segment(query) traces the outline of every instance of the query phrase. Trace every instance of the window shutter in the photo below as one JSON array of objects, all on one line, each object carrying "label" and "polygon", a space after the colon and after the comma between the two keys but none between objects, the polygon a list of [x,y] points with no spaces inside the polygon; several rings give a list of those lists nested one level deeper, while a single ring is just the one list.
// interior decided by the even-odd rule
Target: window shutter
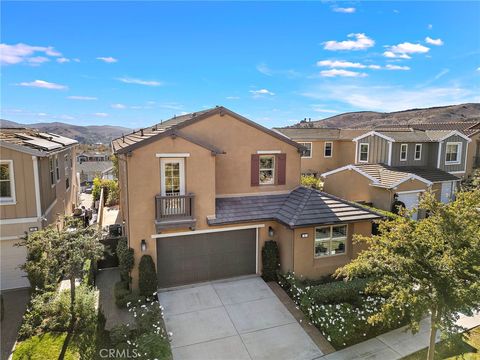
[{"label": "window shutter", "polygon": [[285,185],[286,181],[286,155],[287,154],[284,153],[276,155],[276,159],[277,169],[276,168],[277,176],[277,185]]},{"label": "window shutter", "polygon": [[252,154],[251,157],[251,186],[259,186],[259,155],[257,154]]}]

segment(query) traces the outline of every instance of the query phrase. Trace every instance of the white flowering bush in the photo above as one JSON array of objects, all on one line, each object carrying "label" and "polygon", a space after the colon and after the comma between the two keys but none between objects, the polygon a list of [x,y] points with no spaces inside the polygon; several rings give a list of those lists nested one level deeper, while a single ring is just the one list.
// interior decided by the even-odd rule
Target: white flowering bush
[{"label": "white flowering bush", "polygon": [[295,278],[294,273],[288,273],[280,277],[279,283],[296,303],[312,324],[316,326],[333,347],[338,350],[368,339],[400,326],[404,323],[403,317],[399,316],[388,324],[374,322],[373,317],[385,302],[385,299],[379,296],[367,295],[364,291],[367,281],[363,279],[354,280],[350,282],[339,281],[317,285],[307,285],[303,282]]}]

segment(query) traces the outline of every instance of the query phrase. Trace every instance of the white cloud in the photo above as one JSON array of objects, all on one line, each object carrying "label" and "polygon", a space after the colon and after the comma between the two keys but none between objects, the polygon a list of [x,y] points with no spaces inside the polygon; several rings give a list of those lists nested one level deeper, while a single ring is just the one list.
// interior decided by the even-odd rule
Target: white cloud
[{"label": "white cloud", "polygon": [[252,95],[254,96],[258,96],[267,95],[272,96],[276,94],[266,89],[261,89],[259,90],[250,90],[250,93],[254,94]]},{"label": "white cloud", "polygon": [[363,33],[352,33],[347,36],[349,38],[353,38],[356,40],[347,40],[338,42],[333,40],[324,42],[324,50],[330,50],[334,51],[339,50],[361,50],[369,48],[375,45],[375,41],[367,36]]},{"label": "white cloud", "polygon": [[320,76],[325,77],[364,77],[369,76],[365,73],[364,73],[352,71],[340,69],[332,69],[330,70],[324,70],[320,72]]},{"label": "white cloud", "polygon": [[226,99],[229,100],[237,100],[241,98],[237,96],[236,96],[227,96]]},{"label": "white cloud", "polygon": [[300,76],[301,74],[298,72],[292,69],[285,69],[287,70],[279,69],[271,69],[267,64],[263,63],[256,65],[257,72],[258,71],[266,76],[270,76],[279,75],[285,76],[288,78],[295,78]]},{"label": "white cloud", "polygon": [[73,96],[69,96],[66,98],[73,100],[89,101],[98,100],[98,98],[97,97],[87,96],[79,96],[71,95]]},{"label": "white cloud", "polygon": [[423,45],[406,42],[391,46],[387,46],[388,50],[383,53],[384,56],[390,58],[402,58],[407,59],[411,58],[409,54],[422,53],[426,53],[431,49]]},{"label": "white cloud", "polygon": [[118,81],[129,84],[135,84],[147,86],[158,86],[163,85],[161,82],[152,80],[144,80],[136,78],[123,77],[121,78],[117,78]]},{"label": "white cloud", "polygon": [[114,63],[118,62],[118,59],[111,57],[98,57],[95,59],[102,61],[106,63]]},{"label": "white cloud", "polygon": [[476,71],[480,71],[480,67],[479,66],[476,70]]},{"label": "white cloud", "polygon": [[263,63],[256,66],[257,71],[258,71],[263,74],[268,76],[272,76],[272,72],[271,69],[265,64]]},{"label": "white cloud", "polygon": [[97,117],[102,117],[102,118],[110,116],[109,115],[109,114],[101,112],[97,112],[97,113],[92,114]]},{"label": "white cloud", "polygon": [[[9,65],[25,62],[36,64],[39,64],[50,60],[46,56],[57,57],[61,56],[61,53],[55,50],[53,47],[33,46],[27,44],[19,43],[15,45],[10,45],[2,43],[0,46],[0,64]],[[44,56],[38,56],[38,53],[42,53]]]},{"label": "white cloud", "polygon": [[388,70],[404,70],[402,71],[410,70],[410,67],[406,66],[394,65],[388,64],[384,67]]},{"label": "white cloud", "polygon": [[42,80],[34,80],[36,81],[28,82],[22,82],[16,85],[20,86],[29,87],[34,87],[48,89],[60,90],[67,89],[68,87],[64,85],[49,82]]},{"label": "white cloud", "polygon": [[111,104],[111,108],[116,109],[126,109],[127,107],[126,105],[119,103],[115,103],[117,104]]},{"label": "white cloud", "polygon": [[427,28],[430,30],[434,27],[433,26],[432,24],[428,24]]},{"label": "white cloud", "polygon": [[439,38],[437,39],[433,39],[427,36],[425,39],[425,42],[432,45],[438,46],[442,46],[444,44],[443,40]]},{"label": "white cloud", "polygon": [[371,69],[377,70],[381,69],[381,66],[379,65],[368,65],[368,68]]},{"label": "white cloud", "polygon": [[476,102],[480,101],[480,97],[477,91],[456,86],[448,87],[427,87],[416,89],[406,88],[398,86],[365,86],[332,84],[328,85],[323,85],[312,88],[302,94],[303,96],[324,101],[328,100],[340,102],[359,110],[391,111],[447,105],[457,103]]},{"label": "white cloud", "polygon": [[339,113],[339,111],[337,110],[329,109],[324,107],[324,105],[320,104],[312,104],[311,107],[315,112],[323,113],[327,113],[332,114]]},{"label": "white cloud", "polygon": [[317,66],[341,68],[357,68],[362,69],[367,67],[367,66],[360,63],[356,63],[347,61],[337,60],[321,60],[323,61],[318,61],[316,64]]},{"label": "white cloud", "polygon": [[59,58],[58,58],[55,60],[59,63],[66,63],[71,61],[70,59],[63,57]]},{"label": "white cloud", "polygon": [[344,13],[354,13],[356,10],[356,8],[352,7],[345,8],[343,7],[334,7],[331,9],[335,12]]}]

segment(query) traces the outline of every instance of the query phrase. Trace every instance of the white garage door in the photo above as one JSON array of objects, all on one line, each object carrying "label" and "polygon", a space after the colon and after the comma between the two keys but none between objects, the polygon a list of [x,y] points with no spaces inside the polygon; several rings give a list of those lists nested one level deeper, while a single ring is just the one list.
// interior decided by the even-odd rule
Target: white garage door
[{"label": "white garage door", "polygon": [[455,182],[444,182],[443,184],[442,182],[441,193],[441,201],[442,203],[446,203],[450,202],[453,198],[453,196],[455,189]]},{"label": "white garage door", "polygon": [[29,283],[24,272],[18,267],[25,262],[26,255],[26,251],[25,247],[14,246],[22,240],[18,239],[16,240],[0,240],[0,268],[1,276],[0,289],[4,290],[9,289],[22,288],[29,287]]},{"label": "white garage door", "polygon": [[[398,200],[404,203],[406,208],[406,209],[410,210],[414,208],[418,208],[419,198],[421,192],[410,192],[406,193],[399,193],[398,196]],[[418,215],[419,214],[415,213],[411,217],[416,220]]]}]

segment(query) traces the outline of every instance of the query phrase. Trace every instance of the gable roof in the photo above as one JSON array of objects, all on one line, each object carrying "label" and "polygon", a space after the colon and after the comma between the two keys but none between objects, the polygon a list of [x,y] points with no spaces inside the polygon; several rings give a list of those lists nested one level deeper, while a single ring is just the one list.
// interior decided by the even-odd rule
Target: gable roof
[{"label": "gable roof", "polygon": [[378,136],[392,142],[440,142],[453,135],[457,135],[469,141],[472,141],[466,135],[459,131],[455,130],[420,130],[409,128],[408,129],[400,128],[394,130],[390,129],[386,131],[384,130],[376,130],[365,133],[353,139],[354,142],[369,136]]},{"label": "gable roof", "polygon": [[216,198],[216,218],[208,220],[209,225],[218,225],[256,221],[274,220],[280,222],[293,229],[293,228],[317,225],[322,225],[379,219],[381,215],[358,205],[317,190],[304,187],[298,187],[289,193],[278,195],[268,195]]},{"label": "gable roof", "polygon": [[45,157],[62,151],[78,144],[76,140],[72,139],[52,133],[42,132],[35,129],[27,128],[2,128],[0,131],[0,146],[35,156]]},{"label": "gable roof", "polygon": [[180,136],[178,130],[189,125],[210,117],[217,114],[221,116],[227,114],[251,126],[295,147],[300,151],[304,151],[304,147],[290,139],[277,132],[264,127],[222,106],[217,107],[174,117],[165,121],[163,121],[150,127],[141,129],[113,140],[112,141],[113,153],[125,153],[169,135],[176,134]]},{"label": "gable roof", "polygon": [[274,128],[274,130],[281,133],[295,141],[311,141],[322,140],[326,141],[335,140],[351,140],[355,137],[364,133],[367,130],[359,129],[347,129],[325,128]]},{"label": "gable roof", "polygon": [[372,185],[375,186],[389,188],[393,188],[408,180],[413,179],[423,182],[429,186],[436,182],[451,181],[457,181],[459,178],[449,173],[437,168],[429,167],[411,166],[397,167],[393,167],[381,164],[360,164],[356,165],[349,165],[321,174],[322,177],[327,177],[338,172],[349,170],[353,170],[372,181]]}]

